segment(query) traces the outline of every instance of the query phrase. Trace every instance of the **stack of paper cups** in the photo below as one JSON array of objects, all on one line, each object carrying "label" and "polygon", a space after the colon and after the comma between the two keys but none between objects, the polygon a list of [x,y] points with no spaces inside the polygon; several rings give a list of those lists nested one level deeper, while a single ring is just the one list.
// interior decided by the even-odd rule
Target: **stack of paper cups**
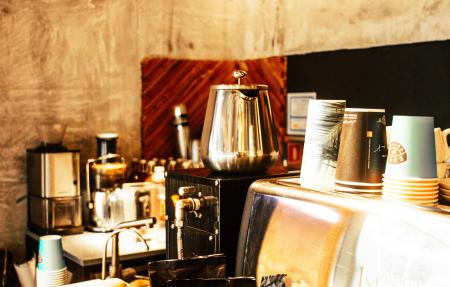
[{"label": "stack of paper cups", "polygon": [[385,109],[346,108],[344,118],[339,147],[339,152],[336,170],[335,191],[355,193],[381,193],[382,189],[382,175],[385,169],[387,153],[387,149],[385,119]]},{"label": "stack of paper cups", "polygon": [[436,205],[438,200],[439,185],[436,168],[436,155],[434,131],[434,117],[397,116],[393,116],[391,136],[385,172],[383,179],[383,199],[391,201],[401,202],[415,205],[430,206]]},{"label": "stack of paper cups", "polygon": [[337,159],[339,148],[339,140],[346,102],[345,100],[310,100],[308,110],[304,148],[300,178],[301,185],[311,189],[328,190],[334,190],[334,183]]},{"label": "stack of paper cups", "polygon": [[61,236],[57,235],[48,235],[40,237],[39,241],[38,262],[36,274],[36,283],[37,287],[51,287],[64,285],[66,283],[67,273],[67,268],[64,261],[63,256],[63,252],[62,245]]}]

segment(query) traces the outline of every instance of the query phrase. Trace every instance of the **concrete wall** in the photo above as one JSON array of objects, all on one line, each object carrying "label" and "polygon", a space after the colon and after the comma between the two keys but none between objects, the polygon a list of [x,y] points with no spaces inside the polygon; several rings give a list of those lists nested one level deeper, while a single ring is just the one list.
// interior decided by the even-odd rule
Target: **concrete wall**
[{"label": "concrete wall", "polygon": [[443,0],[392,1],[384,0],[371,1],[353,0],[330,1],[282,0],[277,1],[237,0],[42,0],[0,0],[0,247],[8,247],[18,252],[22,250],[26,220],[25,150],[39,144],[35,127],[40,122],[57,121],[69,124],[65,139],[66,146],[82,148],[82,161],[94,155],[94,134],[103,131],[114,131],[120,134],[119,146],[122,154],[128,157],[140,155],[140,60],[145,56],[155,56],[197,59],[241,59],[329,50],[446,39],[450,38],[450,2]]}]

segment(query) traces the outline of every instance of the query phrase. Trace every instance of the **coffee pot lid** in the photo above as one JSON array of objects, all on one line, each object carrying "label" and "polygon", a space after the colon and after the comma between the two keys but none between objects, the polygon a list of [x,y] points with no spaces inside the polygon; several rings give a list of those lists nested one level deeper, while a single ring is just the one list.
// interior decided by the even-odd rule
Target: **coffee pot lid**
[{"label": "coffee pot lid", "polygon": [[229,84],[213,85],[212,84],[211,89],[216,90],[268,90],[268,85],[258,84],[241,84],[241,79],[243,79],[247,77],[247,72],[243,70],[236,70],[234,71],[233,72],[233,77],[237,80],[237,84]]}]

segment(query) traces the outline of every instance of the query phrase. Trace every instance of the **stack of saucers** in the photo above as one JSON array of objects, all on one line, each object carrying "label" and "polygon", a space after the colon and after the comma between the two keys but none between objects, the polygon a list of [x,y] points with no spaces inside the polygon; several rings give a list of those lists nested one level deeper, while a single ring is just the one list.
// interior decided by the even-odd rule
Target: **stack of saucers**
[{"label": "stack of saucers", "polygon": [[431,206],[435,205],[438,201],[439,187],[439,182],[437,178],[390,178],[385,175],[383,178],[383,199],[391,201],[403,202],[416,205]]},{"label": "stack of saucers", "polygon": [[450,203],[450,178],[444,178],[439,180],[439,194],[441,198],[442,199],[448,203]]}]

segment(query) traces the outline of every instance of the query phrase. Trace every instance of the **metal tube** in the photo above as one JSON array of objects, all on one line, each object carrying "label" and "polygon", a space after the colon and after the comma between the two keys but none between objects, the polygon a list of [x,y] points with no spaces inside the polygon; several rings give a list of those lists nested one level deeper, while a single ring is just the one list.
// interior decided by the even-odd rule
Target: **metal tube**
[{"label": "metal tube", "polygon": [[177,227],[177,231],[176,236],[177,236],[176,240],[177,246],[177,258],[179,259],[183,259],[184,257],[183,239],[183,237],[184,229],[181,227]]},{"label": "metal tube", "polygon": [[183,238],[184,228],[185,212],[197,211],[202,208],[202,201],[196,198],[184,198],[186,199],[181,199],[176,202],[175,211],[175,225],[177,229],[177,253],[178,259],[183,259],[184,257]]},{"label": "metal tube", "polygon": [[120,278],[122,277],[121,266],[119,258],[119,232],[118,234],[112,237],[112,255],[110,269],[110,277],[113,278]]},{"label": "metal tube", "polygon": [[88,204],[88,209],[92,209],[89,207],[92,205],[91,198],[90,181],[90,171],[91,163],[92,165],[95,161],[95,159],[88,159],[86,166],[86,200]]},{"label": "metal tube", "polygon": [[117,230],[113,232],[112,232],[108,238],[107,239],[105,244],[104,251],[102,259],[102,268],[101,279],[104,280],[106,279],[106,266],[107,248],[108,244],[111,238],[121,232],[121,230]]},{"label": "metal tube", "polygon": [[117,269],[113,269],[116,268],[119,264],[120,266],[119,257],[119,241],[118,237],[120,232],[130,231],[134,232],[145,245],[148,251],[150,248],[148,244],[144,238],[135,228],[130,228],[132,229],[120,229],[116,230],[110,234],[105,244],[104,251],[102,259],[101,279],[104,280],[106,279],[106,267],[107,247],[109,242],[112,237],[113,239],[112,261],[110,272],[110,277],[118,273]]}]

